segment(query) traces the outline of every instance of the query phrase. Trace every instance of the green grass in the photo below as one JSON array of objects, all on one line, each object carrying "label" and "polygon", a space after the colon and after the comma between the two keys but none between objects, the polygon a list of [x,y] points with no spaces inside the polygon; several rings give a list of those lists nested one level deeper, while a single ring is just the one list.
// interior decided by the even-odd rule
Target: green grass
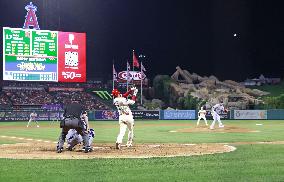
[{"label": "green grass", "polygon": [[[237,150],[229,153],[199,156],[166,158],[136,159],[102,159],[80,160],[26,160],[0,159],[0,181],[69,181],[148,181],[243,181],[284,181],[284,145],[268,144],[249,144],[245,145],[236,145]],[[179,129],[195,127],[195,121],[137,121],[135,124],[135,143],[208,143],[225,142],[232,143],[240,141],[252,142],[263,141],[284,141],[284,120],[253,120],[241,121],[234,120],[230,121],[224,121],[225,126],[232,126],[261,131],[257,133],[172,133],[168,131]],[[48,122],[40,122],[40,128],[32,127],[26,129],[26,122],[0,122],[0,135],[45,139],[56,141],[60,131],[58,127],[58,123],[52,124]],[[103,122],[95,121],[90,124],[95,129],[97,136],[94,143],[114,143],[119,129],[117,121]],[[14,141],[7,141],[0,137],[0,144]],[[262,126],[256,126],[257,122],[263,124]]]},{"label": "green grass", "polygon": [[8,139],[4,139],[0,138],[0,145],[3,144],[10,144],[21,143],[17,141],[13,141]]},{"label": "green grass", "polygon": [[80,181],[82,180],[87,182],[96,181],[169,181],[169,182],[176,181],[284,181],[284,157],[283,155],[284,145],[244,145],[238,147],[237,151],[231,153],[189,157],[164,158],[142,159],[104,159],[82,160],[22,160],[0,159],[1,164],[0,168],[1,176],[1,181]]},{"label": "green grass", "polygon": [[[232,126],[260,131],[255,133],[205,133],[207,132],[199,133],[196,132],[192,133],[170,133],[169,131],[178,129],[191,128],[195,128],[196,121],[177,120],[179,121],[137,121],[135,124],[135,142],[138,143],[210,143],[223,142],[254,141],[268,141],[283,140],[284,123],[283,120],[231,120],[224,120],[223,123],[228,126]],[[0,135],[24,137],[57,141],[60,132],[59,123],[41,122],[40,124],[40,128],[37,128],[33,125],[32,127],[26,128],[26,122],[12,122],[8,123],[0,123],[1,126],[7,126],[0,129]],[[119,126],[117,121],[96,121],[90,124],[95,130],[96,134],[95,143],[114,143],[119,130]],[[263,124],[262,126],[256,126],[257,122]]]},{"label": "green grass", "polygon": [[269,92],[270,94],[266,96],[279,96],[279,95],[284,93],[284,82],[283,80],[280,84],[276,85],[267,85],[259,86],[255,86],[247,87],[253,89],[258,89],[260,90]]}]

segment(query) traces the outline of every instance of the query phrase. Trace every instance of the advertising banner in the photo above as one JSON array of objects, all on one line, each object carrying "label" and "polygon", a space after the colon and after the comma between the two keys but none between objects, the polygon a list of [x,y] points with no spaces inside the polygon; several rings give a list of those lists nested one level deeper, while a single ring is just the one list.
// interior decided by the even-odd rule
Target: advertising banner
[{"label": "advertising banner", "polygon": [[[223,112],[219,114],[220,118],[223,119],[230,119],[230,111],[226,112]],[[206,118],[210,120],[214,119],[213,118],[213,117],[210,110],[207,110],[206,113]]]},{"label": "advertising banner", "polygon": [[[139,81],[142,79],[143,81],[146,77],[146,75],[142,73],[144,72],[134,71],[129,71],[128,79],[130,80]],[[118,78],[121,80],[127,81],[127,71],[123,71],[118,73]]]},{"label": "advertising banner", "polygon": [[267,119],[267,110],[234,110],[234,119]]},{"label": "advertising banner", "polygon": [[267,110],[267,119],[282,120],[284,120],[284,109],[270,109],[272,110]]},{"label": "advertising banner", "polygon": [[86,82],[86,34],[84,33],[63,32],[44,30],[26,29],[3,27],[3,80],[33,81],[78,82]]},{"label": "advertising banner", "polygon": [[95,119],[98,120],[118,120],[119,115],[118,111],[112,110],[106,110],[102,111],[95,111]]},{"label": "advertising banner", "polygon": [[58,49],[58,81],[61,82],[86,82],[86,35],[85,33],[63,32],[59,32]]},{"label": "advertising banner", "polygon": [[158,111],[132,111],[132,113],[134,117],[134,119],[149,119],[158,120],[160,117],[160,112]]},{"label": "advertising banner", "polygon": [[163,113],[163,117],[162,115],[161,119],[170,120],[177,120],[188,119],[188,120],[192,119],[196,119],[196,111],[194,110],[164,110]]},{"label": "advertising banner", "polygon": [[[0,111],[0,121],[28,121],[30,117],[31,109],[30,111],[10,110],[8,111]],[[63,112],[44,111],[43,111],[36,111],[37,115],[36,120],[39,121],[57,120],[59,120],[63,118]]]},{"label": "advertising banner", "polygon": [[67,91],[76,92],[80,92],[84,91],[84,88],[74,88],[70,87],[72,88],[66,87],[49,87],[48,90],[49,88],[49,92],[56,91],[54,92],[61,91]]},{"label": "advertising banner", "polygon": [[[98,120],[118,120],[119,116],[119,115],[118,111],[110,110],[105,110],[103,111],[95,111],[95,119]],[[158,120],[160,116],[160,115],[159,111],[140,111],[134,110],[132,112],[134,119],[153,119]]]}]

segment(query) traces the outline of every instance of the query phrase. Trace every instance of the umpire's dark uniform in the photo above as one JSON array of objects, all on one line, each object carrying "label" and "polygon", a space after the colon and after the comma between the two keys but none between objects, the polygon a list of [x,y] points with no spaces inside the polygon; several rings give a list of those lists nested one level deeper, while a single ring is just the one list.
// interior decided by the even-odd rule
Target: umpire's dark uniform
[{"label": "umpire's dark uniform", "polygon": [[85,130],[83,121],[81,119],[81,114],[86,111],[85,110],[83,106],[76,101],[72,101],[72,103],[64,107],[64,115],[63,113],[64,119],[61,121],[60,126],[62,129],[62,131],[59,137],[59,139],[57,147],[57,152],[60,153],[62,152],[66,136],[70,128],[71,129],[75,129],[82,137],[85,150],[86,153],[91,151],[90,145],[89,147],[88,144],[88,136],[86,130]]}]

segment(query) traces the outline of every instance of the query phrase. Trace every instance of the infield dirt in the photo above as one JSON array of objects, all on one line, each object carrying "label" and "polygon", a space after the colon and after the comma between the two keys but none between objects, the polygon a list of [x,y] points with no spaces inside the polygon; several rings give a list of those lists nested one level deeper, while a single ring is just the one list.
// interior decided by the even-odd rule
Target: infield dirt
[{"label": "infield dirt", "polygon": [[56,153],[55,148],[56,144],[50,143],[28,142],[30,143],[24,143],[10,144],[0,145],[0,158],[25,159],[80,159],[103,158],[140,158],[163,157],[188,156],[197,155],[213,154],[217,153],[232,152],[236,148],[228,145],[220,144],[138,144],[132,147],[128,148],[123,146],[121,150],[115,149],[113,144],[95,144],[94,151],[88,153],[84,153],[80,150],[82,146],[78,146],[74,151],[69,151],[65,150],[61,153]]}]

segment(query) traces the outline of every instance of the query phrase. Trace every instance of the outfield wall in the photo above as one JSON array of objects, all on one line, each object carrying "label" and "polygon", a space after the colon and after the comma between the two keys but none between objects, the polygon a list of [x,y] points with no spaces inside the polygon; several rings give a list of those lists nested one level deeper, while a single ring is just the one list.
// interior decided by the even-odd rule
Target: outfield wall
[{"label": "outfield wall", "polygon": [[[135,110],[131,112],[133,113],[134,119],[153,120],[196,120],[198,116],[198,110],[151,110],[143,111],[139,110]],[[284,120],[284,109],[273,109],[271,110],[232,110],[226,113],[221,113],[220,115],[221,119],[225,119],[226,120],[230,119],[234,120],[267,120],[265,119],[274,120]],[[29,120],[29,115],[34,110],[0,110],[0,121],[25,121]],[[119,115],[118,111],[114,110],[98,110],[94,111],[88,111],[89,120],[118,120]],[[41,121],[59,120],[63,118],[63,111],[55,111],[39,110],[34,111],[38,114],[37,120]],[[206,116],[207,119],[211,120],[212,116],[210,111],[207,111]]]}]

